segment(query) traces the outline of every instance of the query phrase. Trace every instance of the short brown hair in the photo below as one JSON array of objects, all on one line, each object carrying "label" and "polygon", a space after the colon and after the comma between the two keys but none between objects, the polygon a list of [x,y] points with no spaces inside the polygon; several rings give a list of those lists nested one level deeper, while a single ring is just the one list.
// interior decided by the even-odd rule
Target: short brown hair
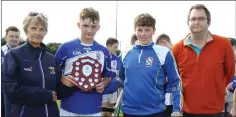
[{"label": "short brown hair", "polygon": [[166,34],[162,34],[160,35],[159,35],[156,41],[156,45],[157,43],[158,45],[160,40],[165,40],[171,43],[170,37]]},{"label": "short brown hair", "polygon": [[144,26],[153,27],[151,28],[155,29],[156,19],[154,17],[147,13],[144,13],[139,15],[135,18],[134,23],[134,28],[136,28],[138,26]]},{"label": "short brown hair", "polygon": [[193,9],[199,9],[197,10],[202,9],[204,10],[207,17],[207,23],[210,24],[211,19],[211,15],[209,11],[205,6],[206,5],[200,4],[195,4],[197,5],[193,5],[190,9],[188,14],[188,23],[190,19],[189,18],[190,18],[190,14]]},{"label": "short brown hair", "polygon": [[14,26],[11,26],[7,28],[6,31],[6,35],[7,35],[9,31],[20,32],[18,28]]},{"label": "short brown hair", "polygon": [[135,45],[135,42],[138,40],[136,34],[133,34],[131,37],[130,45],[131,43],[131,45]]},{"label": "short brown hair", "polygon": [[112,37],[108,38],[106,42],[106,46],[108,47],[108,45],[112,45],[118,43],[119,43],[117,39],[115,38],[110,38]]},{"label": "short brown hair", "polygon": [[95,22],[94,23],[95,20],[100,21],[100,19],[99,12],[93,8],[92,7],[89,7],[87,8],[82,9],[81,13],[80,11],[80,19],[85,20],[83,19],[90,18],[94,24]]}]

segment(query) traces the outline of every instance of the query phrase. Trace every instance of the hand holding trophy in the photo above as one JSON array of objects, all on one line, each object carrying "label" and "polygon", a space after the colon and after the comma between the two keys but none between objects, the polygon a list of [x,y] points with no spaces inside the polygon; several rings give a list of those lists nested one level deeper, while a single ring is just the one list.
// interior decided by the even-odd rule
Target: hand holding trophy
[{"label": "hand holding trophy", "polygon": [[62,84],[66,85],[68,87],[72,87],[77,85],[76,81],[73,76],[69,75],[65,76],[62,76],[61,80]]}]

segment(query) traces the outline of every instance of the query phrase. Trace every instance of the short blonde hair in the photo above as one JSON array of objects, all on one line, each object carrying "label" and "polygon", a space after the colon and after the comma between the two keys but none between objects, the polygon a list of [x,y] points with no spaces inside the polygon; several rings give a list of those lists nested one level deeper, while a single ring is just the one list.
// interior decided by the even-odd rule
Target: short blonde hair
[{"label": "short blonde hair", "polygon": [[48,31],[48,22],[47,22],[48,20],[46,16],[47,15],[45,15],[41,13],[34,12],[30,12],[28,16],[26,17],[25,18],[23,22],[23,28],[25,33],[27,32],[27,28],[28,28],[30,24],[34,24],[36,25],[40,24],[41,25],[45,28],[46,32]]}]

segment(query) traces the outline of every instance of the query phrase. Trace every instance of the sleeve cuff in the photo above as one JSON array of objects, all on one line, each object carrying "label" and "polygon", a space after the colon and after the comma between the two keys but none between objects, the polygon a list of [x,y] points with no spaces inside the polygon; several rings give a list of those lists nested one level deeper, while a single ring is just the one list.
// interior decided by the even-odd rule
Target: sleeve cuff
[{"label": "sleeve cuff", "polygon": [[180,112],[181,114],[182,110],[179,108],[174,107],[172,110],[172,112]]}]

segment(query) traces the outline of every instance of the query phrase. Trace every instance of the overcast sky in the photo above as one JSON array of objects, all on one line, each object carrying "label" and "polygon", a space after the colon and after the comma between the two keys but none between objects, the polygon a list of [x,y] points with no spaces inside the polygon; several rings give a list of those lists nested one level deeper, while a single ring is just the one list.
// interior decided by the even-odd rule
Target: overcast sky
[{"label": "overcast sky", "polygon": [[41,12],[47,15],[49,20],[48,19],[49,26],[48,33],[44,39],[44,43],[55,42],[60,42],[62,43],[80,36],[80,32],[76,25],[78,21],[80,11],[85,7],[93,7],[100,12],[100,20],[101,27],[95,38],[99,42],[104,45],[107,38],[116,36],[116,2],[118,5],[118,16],[117,20],[118,24],[117,31],[117,37],[122,43],[122,47],[127,47],[129,44],[131,35],[134,33],[134,29],[133,25],[134,19],[138,14],[146,12],[152,14],[156,19],[156,32],[152,39],[155,40],[158,35],[162,33],[165,33],[170,36],[174,44],[186,36],[189,31],[186,23],[188,11],[192,5],[200,3],[205,5],[210,11],[212,16],[212,21],[211,25],[209,29],[212,33],[217,34],[222,36],[231,37],[235,38],[235,5],[235,1],[144,1],[98,1],[2,1],[2,32],[2,36],[6,35],[5,34],[5,29],[9,26],[13,25],[18,27],[21,31],[21,37],[25,40],[25,35],[23,31],[23,21],[24,17],[28,15],[28,13],[32,11]]}]

